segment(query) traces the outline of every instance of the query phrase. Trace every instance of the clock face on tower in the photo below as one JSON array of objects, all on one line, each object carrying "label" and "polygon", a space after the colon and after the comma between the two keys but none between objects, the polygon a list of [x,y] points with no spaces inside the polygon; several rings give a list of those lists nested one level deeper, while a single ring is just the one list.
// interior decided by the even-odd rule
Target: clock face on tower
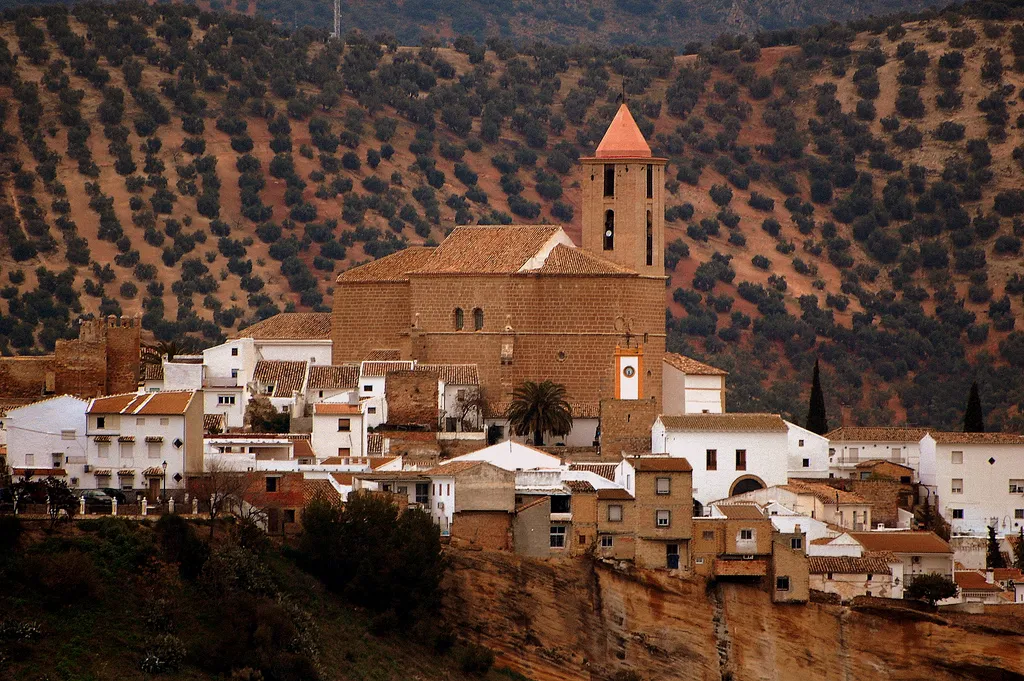
[{"label": "clock face on tower", "polygon": [[632,366],[626,366],[623,370],[623,375],[628,378],[632,378],[636,372],[635,368]]}]

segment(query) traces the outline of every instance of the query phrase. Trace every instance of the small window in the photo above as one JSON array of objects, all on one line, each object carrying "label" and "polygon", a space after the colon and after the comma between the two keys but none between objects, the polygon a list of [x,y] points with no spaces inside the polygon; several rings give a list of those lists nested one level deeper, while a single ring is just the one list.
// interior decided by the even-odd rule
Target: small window
[{"label": "small window", "polygon": [[653,165],[648,163],[647,168],[647,190],[646,195],[648,199],[653,199],[653,189],[654,185],[653,178]]},{"label": "small window", "polygon": [[614,197],[615,175],[615,165],[604,165],[604,189],[603,193],[604,197]]},{"label": "small window", "polygon": [[601,540],[601,544],[602,548],[613,548],[613,535],[602,535]]},{"label": "small window", "polygon": [[648,210],[646,213],[646,266],[653,266],[653,259],[654,241],[653,232],[652,211]]},{"label": "small window", "polygon": [[550,509],[551,513],[571,513],[571,495],[551,495],[550,500]]},{"label": "small window", "polygon": [[376,407],[374,406],[370,406],[368,407],[367,408],[367,414],[371,415],[376,414]]},{"label": "small window", "polygon": [[603,250],[608,251],[614,249],[614,234],[615,224],[614,211],[610,209],[605,211],[605,215],[603,241]]},{"label": "small window", "polygon": [[234,356],[238,356],[239,352],[237,347],[232,347],[231,350],[231,356],[236,357]]},{"label": "small window", "polygon": [[964,509],[952,509],[952,519],[964,519]]},{"label": "small window", "polygon": [[61,431],[61,440],[74,440],[76,436],[76,430],[72,429],[65,429]]},{"label": "small window", "polygon": [[791,549],[796,550],[802,550],[803,546],[802,537],[795,537],[791,539]]},{"label": "small window", "polygon": [[278,477],[267,477],[265,480],[266,488],[266,492],[273,493],[278,492]]},{"label": "small window", "polygon": [[802,458],[802,467],[805,468],[809,468],[810,461],[808,458],[804,458],[803,460]]},{"label": "small window", "polygon": [[735,454],[736,460],[736,471],[746,471],[746,449],[737,449]]},{"label": "small window", "polygon": [[430,487],[429,483],[416,483],[415,490],[415,502],[419,504],[429,504],[429,491]]},{"label": "small window", "polygon": [[713,531],[706,530],[702,532],[702,539],[706,541],[713,541],[715,538],[715,532]]},{"label": "small window", "polygon": [[363,391],[366,392],[373,392],[373,385],[369,384],[367,384],[363,386]]},{"label": "small window", "polygon": [[656,527],[669,527],[671,523],[671,512],[668,510],[656,510]]},{"label": "small window", "polygon": [[234,405],[236,401],[236,397],[233,395],[218,395],[218,405],[223,406]]},{"label": "small window", "polygon": [[476,308],[473,310],[474,330],[479,331],[483,330],[484,326],[484,311],[480,308]]},{"label": "small window", "polygon": [[713,449],[707,449],[706,452],[706,470],[712,471],[713,470],[717,470],[717,450]]},{"label": "small window", "polygon": [[805,445],[805,440],[801,439],[799,440],[798,441],[798,447],[804,447]]},{"label": "small window", "polygon": [[159,422],[161,426],[165,426],[169,425],[169,418],[165,417],[161,417],[163,418],[160,418]]},{"label": "small window", "polygon": [[1015,509],[1014,512],[1014,518],[1018,520],[1023,519],[1024,519],[1024,508],[1020,508],[1022,509]]},{"label": "small window", "polygon": [[963,464],[963,451],[952,451],[951,454],[951,464]]},{"label": "small window", "polygon": [[740,539],[746,541],[753,540],[753,529],[740,529]]},{"label": "small window", "polygon": [[239,370],[240,369],[234,368],[232,369],[231,370],[231,378],[235,379],[238,378]]},{"label": "small window", "polygon": [[963,479],[952,479],[951,484],[951,493],[956,494],[963,494]]},{"label": "small window", "polygon": [[62,466],[64,457],[61,453],[52,453],[52,468],[59,468]]},{"label": "small window", "polygon": [[694,562],[699,565],[703,565],[705,561],[703,557],[697,557]]},{"label": "small window", "polygon": [[454,327],[456,331],[460,331],[464,329],[464,312],[462,308],[458,307],[454,311]]},{"label": "small window", "polygon": [[656,478],[656,493],[659,495],[666,495],[670,494],[671,490],[671,482],[670,478],[664,477]]},{"label": "small window", "polygon": [[873,577],[873,574],[869,573],[868,575],[867,573],[867,580],[865,581],[872,581]]},{"label": "small window", "polygon": [[339,418],[337,428],[338,432],[349,432],[351,429],[350,419],[346,418]]},{"label": "small window", "polygon": [[565,526],[554,525],[550,527],[550,548],[565,548],[566,530]]},{"label": "small window", "polygon": [[1009,479],[1009,492],[1012,494],[1020,493],[1024,493],[1024,479]]},{"label": "small window", "polygon": [[139,426],[144,426],[146,421],[144,420],[146,419],[141,417],[136,419],[136,425]]},{"label": "small window", "polygon": [[790,591],[790,578],[787,576],[781,576],[776,578],[776,591]]},{"label": "small window", "polygon": [[97,429],[105,429],[105,417],[97,417],[96,420],[96,425]]},{"label": "small window", "polygon": [[609,522],[621,522],[623,518],[623,509],[622,505],[609,505],[608,510],[608,518]]},{"label": "small window", "polygon": [[296,523],[296,511],[293,509],[284,509],[284,523]]}]

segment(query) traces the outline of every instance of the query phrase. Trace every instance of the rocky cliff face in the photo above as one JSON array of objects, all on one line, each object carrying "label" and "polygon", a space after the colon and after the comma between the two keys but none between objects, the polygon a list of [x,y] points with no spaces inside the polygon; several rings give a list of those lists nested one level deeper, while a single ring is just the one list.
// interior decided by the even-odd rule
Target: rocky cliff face
[{"label": "rocky cliff face", "polygon": [[686,582],[648,573],[623,573],[582,560],[552,564],[485,552],[457,552],[447,607],[463,633],[496,651],[502,663],[537,681],[607,679],[619,669],[632,669],[646,679],[794,681],[949,680],[1024,680],[1024,610],[1011,605],[1003,616],[940,616],[870,612],[822,604],[774,606],[766,593],[754,587],[733,585],[707,587],[703,581]]}]

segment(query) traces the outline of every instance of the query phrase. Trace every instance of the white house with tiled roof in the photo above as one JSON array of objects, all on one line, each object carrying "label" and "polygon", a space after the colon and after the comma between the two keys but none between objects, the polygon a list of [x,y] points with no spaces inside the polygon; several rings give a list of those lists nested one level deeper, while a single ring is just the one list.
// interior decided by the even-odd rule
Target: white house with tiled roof
[{"label": "white house with tiled roof", "polygon": [[985,535],[989,526],[995,527],[998,535],[1017,535],[1024,522],[1024,435],[1004,433],[933,432],[929,435],[934,445],[923,450],[919,469],[921,483],[929,491],[928,498],[951,525],[954,533]]},{"label": "white house with tiled roof", "polygon": [[861,496],[851,492],[834,488],[822,483],[794,479],[785,484],[754,490],[716,501],[719,504],[744,503],[755,503],[766,506],[775,503],[798,514],[833,525],[838,528],[859,531],[871,529],[871,514],[872,504]]},{"label": "white house with tiled roof", "polygon": [[262,358],[268,360],[304,361],[313,364],[330,364],[332,343],[331,338],[331,313],[281,313],[237,331],[231,338],[232,340],[246,338],[252,339]]},{"label": "white house with tiled roof", "polygon": [[364,423],[366,410],[371,407],[372,400],[354,403],[338,398],[312,404],[312,446],[318,460],[322,460],[329,457],[338,457],[345,458],[365,456],[367,431]]},{"label": "white house with tiled roof", "polygon": [[693,467],[693,500],[702,504],[749,491],[786,483],[789,458],[787,423],[778,414],[746,413],[663,415],[656,420],[652,430],[652,453],[687,459]]},{"label": "white house with tiled roof", "polygon": [[829,471],[831,477],[853,478],[858,476],[857,464],[869,460],[885,460],[919,469],[922,455],[930,450],[934,443],[928,435],[928,430],[923,428],[893,427],[840,427],[824,435],[829,441]]},{"label": "white house with tiled roof", "polygon": [[113,395],[92,399],[86,410],[86,461],[76,468],[68,467],[69,475],[80,477],[82,487],[99,488],[115,487],[122,490],[144,490],[152,502],[161,497],[164,490],[177,492],[185,490],[187,474],[200,472],[203,468],[204,413],[202,391],[164,391],[155,393]]},{"label": "white house with tiled roof", "polygon": [[726,377],[728,372],[676,353],[665,352],[663,359],[663,413],[670,415],[697,413],[724,413],[726,409]]},{"label": "white house with tiled roof", "polygon": [[[89,401],[68,395],[62,395],[6,410],[0,420],[7,435],[7,458],[14,480],[31,474],[38,478],[53,475],[64,478],[73,487],[81,485],[83,481],[78,473],[86,462],[85,412]],[[68,476],[69,469],[75,472]]]}]

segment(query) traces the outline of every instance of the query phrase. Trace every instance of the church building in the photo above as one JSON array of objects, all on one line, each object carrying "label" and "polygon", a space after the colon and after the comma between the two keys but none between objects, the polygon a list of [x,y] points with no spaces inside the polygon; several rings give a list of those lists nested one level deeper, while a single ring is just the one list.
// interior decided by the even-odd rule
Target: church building
[{"label": "church building", "polygon": [[622,105],[592,158],[583,158],[582,246],[577,246],[559,225],[463,226],[455,228],[438,247],[412,247],[345,272],[337,278],[332,319],[332,364],[360,361],[381,350],[396,351],[401,358],[427,363],[472,363],[478,366],[480,383],[494,411],[501,410],[515,387],[527,380],[563,383],[575,409],[595,412],[601,399],[651,399],[661,406],[663,358],[665,351],[664,189],[665,159],[655,158],[626,106]]}]

